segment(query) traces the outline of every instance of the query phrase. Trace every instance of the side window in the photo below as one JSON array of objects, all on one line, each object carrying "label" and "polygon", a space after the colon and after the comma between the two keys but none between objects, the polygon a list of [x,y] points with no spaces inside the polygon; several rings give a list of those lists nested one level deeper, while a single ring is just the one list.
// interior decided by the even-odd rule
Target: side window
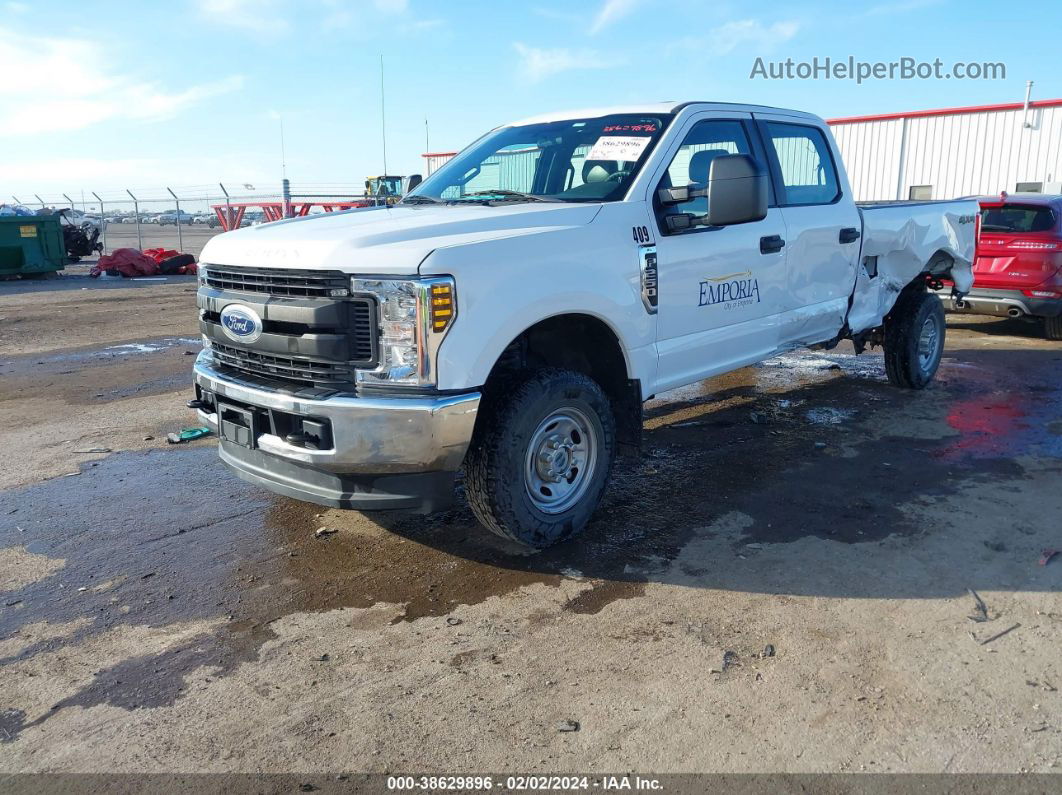
[{"label": "side window", "polygon": [[[751,148],[744,127],[739,120],[705,120],[696,123],[684,139],[659,186],[661,188],[686,186],[692,183],[703,188],[707,183],[712,161],[721,155],[740,154],[751,154]],[[663,208],[663,212],[668,215],[685,213],[701,215],[708,211],[708,197],[698,197],[684,203]]]},{"label": "side window", "polygon": [[784,204],[795,205],[826,204],[838,198],[840,192],[836,170],[825,138],[818,128],[801,125],[772,122],[766,122],[768,136],[776,154],[784,193]]}]

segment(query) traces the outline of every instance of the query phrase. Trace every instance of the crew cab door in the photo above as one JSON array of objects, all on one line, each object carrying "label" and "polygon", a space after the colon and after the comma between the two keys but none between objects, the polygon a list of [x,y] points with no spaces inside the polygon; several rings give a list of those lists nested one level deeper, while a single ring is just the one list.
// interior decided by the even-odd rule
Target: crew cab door
[{"label": "crew cab door", "polygon": [[651,207],[656,227],[656,255],[659,305],[657,331],[658,369],[657,392],[676,387],[765,358],[776,350],[779,342],[778,321],[786,289],[786,230],[780,211],[772,206],[763,220],[723,227],[699,226],[680,232],[669,232],[665,217],[674,213],[705,214],[708,210],[708,198],[696,198],[679,205],[662,205],[656,192],[661,188],[706,184],[712,160],[723,154],[748,154],[765,164],[765,155],[752,127],[751,113],[708,112],[691,117],[664,157],[652,181]]},{"label": "crew cab door", "polygon": [[842,327],[847,315],[849,298],[855,285],[861,242],[862,223],[831,135],[820,126],[791,116],[756,113],[757,126],[766,149],[776,195],[787,231],[788,277],[782,328],[783,343],[790,345],[808,345],[832,339]]}]

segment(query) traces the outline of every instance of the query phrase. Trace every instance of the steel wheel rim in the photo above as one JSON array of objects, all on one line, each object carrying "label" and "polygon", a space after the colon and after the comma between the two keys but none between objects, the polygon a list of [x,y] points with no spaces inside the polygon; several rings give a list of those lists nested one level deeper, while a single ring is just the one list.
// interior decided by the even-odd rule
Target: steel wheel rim
[{"label": "steel wheel rim", "polygon": [[928,372],[931,367],[938,352],[940,334],[937,320],[933,315],[926,318],[920,331],[918,343],[918,351],[919,365],[923,373]]},{"label": "steel wheel rim", "polygon": [[598,446],[593,424],[585,413],[573,407],[564,407],[551,412],[538,426],[532,436],[525,455],[524,478],[525,489],[532,503],[540,510],[548,514],[562,513],[577,503],[584,495],[592,481],[597,464]]}]

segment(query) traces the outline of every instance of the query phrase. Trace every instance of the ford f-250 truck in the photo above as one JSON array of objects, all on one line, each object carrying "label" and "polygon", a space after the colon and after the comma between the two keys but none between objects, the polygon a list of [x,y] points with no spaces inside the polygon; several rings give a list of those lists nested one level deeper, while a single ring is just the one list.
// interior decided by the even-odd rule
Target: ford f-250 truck
[{"label": "ford f-250 truck", "polygon": [[807,345],[883,345],[889,380],[902,387],[924,388],[938,368],[946,332],[940,300],[928,292],[947,278],[959,298],[970,289],[977,202],[960,201],[856,207],[831,131],[816,115],[767,107],[693,102],[642,105],[536,117],[493,129],[440,168],[395,206],[277,222],[217,236],[204,247],[197,300],[205,346],[195,363],[195,398],[190,404],[219,436],[220,457],[238,476],[284,495],[343,508],[435,510],[449,505],[462,467],[468,502],[483,525],[506,537],[538,548],[565,539],[585,526],[603,494],[616,454],[639,446],[642,402],[659,393]]}]

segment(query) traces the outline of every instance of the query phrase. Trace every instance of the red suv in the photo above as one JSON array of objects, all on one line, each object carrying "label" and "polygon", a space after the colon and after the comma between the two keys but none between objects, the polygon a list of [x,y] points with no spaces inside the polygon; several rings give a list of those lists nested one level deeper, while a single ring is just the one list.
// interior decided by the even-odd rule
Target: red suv
[{"label": "red suv", "polygon": [[997,316],[1043,318],[1047,338],[1062,341],[1062,197],[1037,194],[1004,195],[981,199],[980,231],[974,268],[974,287],[960,302],[946,297],[946,303],[955,311]]}]

